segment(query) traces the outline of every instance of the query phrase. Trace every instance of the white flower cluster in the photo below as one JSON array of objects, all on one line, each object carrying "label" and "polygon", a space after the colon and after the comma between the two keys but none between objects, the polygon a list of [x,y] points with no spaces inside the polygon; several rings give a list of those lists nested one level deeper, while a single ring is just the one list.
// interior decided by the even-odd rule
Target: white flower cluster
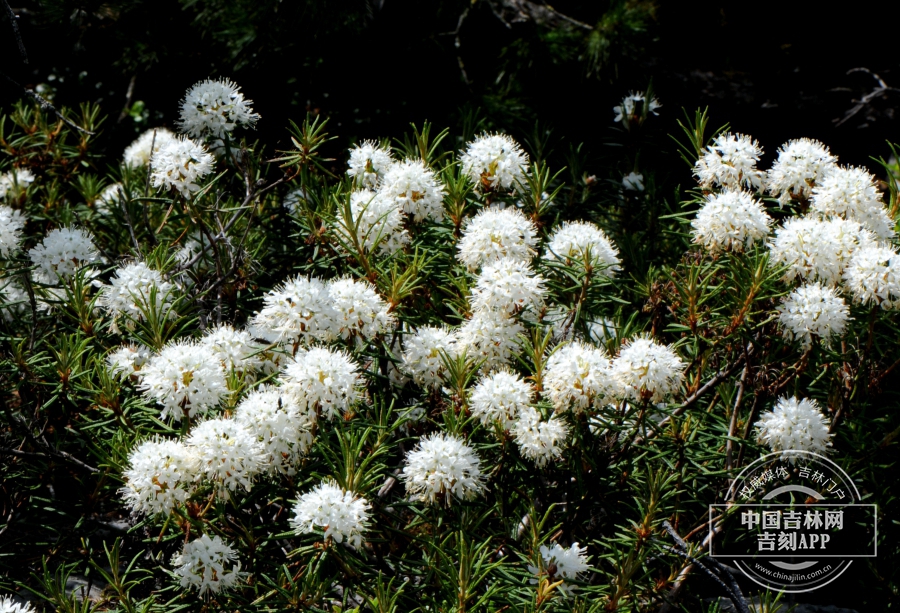
[{"label": "white flower cluster", "polygon": [[332,539],[339,544],[346,540],[349,545],[358,549],[362,543],[362,534],[366,529],[369,518],[370,505],[365,499],[343,489],[334,482],[323,482],[310,491],[300,496],[293,509],[294,514],[289,521],[296,534],[311,533],[317,528],[324,530],[325,539]]},{"label": "white flower cluster", "polygon": [[13,321],[21,314],[25,312],[29,299],[27,294],[17,282],[9,278],[0,279],[0,316],[5,321],[9,322]]},{"label": "white flower cluster", "polygon": [[250,327],[253,334],[270,342],[286,344],[309,344],[316,341],[327,342],[339,337],[347,338],[358,335],[369,337],[386,332],[394,323],[394,319],[389,313],[387,304],[367,281],[346,278],[333,280],[325,284],[320,279],[297,276],[264,295],[264,306],[251,320]]},{"label": "white flower cluster", "polygon": [[484,377],[479,381],[470,394],[469,404],[473,416],[477,418],[486,426],[491,426],[495,421],[500,423],[503,429],[512,430],[521,411],[529,407],[533,393],[532,387],[518,375],[506,370],[502,370]]},{"label": "white flower cluster", "polygon": [[226,323],[209,328],[200,341],[201,345],[220,361],[226,372],[231,370],[248,374],[261,366],[262,360],[260,353],[262,348],[253,339],[252,335],[247,330],[238,330]]},{"label": "white flower cluster", "polygon": [[511,208],[500,209],[491,207],[483,210],[467,221],[457,248],[458,252],[457,257],[473,273],[486,264],[492,264],[504,258],[508,258],[527,263],[535,253],[534,248],[537,242],[537,231],[533,223],[518,210]]},{"label": "white flower cluster", "polygon": [[638,336],[627,341],[622,347],[618,355],[612,360],[610,371],[612,377],[626,399],[635,400],[648,400],[655,403],[662,402],[668,396],[678,390],[683,378],[683,372],[686,366],[671,347],[660,344],[648,336]]},{"label": "white flower cluster", "polygon": [[155,438],[142,443],[129,454],[129,466],[123,473],[126,485],[120,490],[125,503],[132,511],[150,515],[156,514],[169,515],[176,506],[184,503],[193,493],[195,484],[199,476],[199,459],[194,450],[178,441]]},{"label": "white flower cluster", "polygon": [[207,411],[216,405],[229,394],[224,369],[218,357],[206,347],[199,343],[189,340],[178,340],[167,345],[145,365],[140,370],[141,381],[140,388],[147,396],[162,406],[162,419],[170,416],[178,423],[185,416],[192,418],[200,411]]},{"label": "white flower cluster", "polygon": [[390,329],[395,323],[394,317],[388,312],[388,306],[368,281],[349,278],[334,279],[328,283],[328,292],[331,300],[333,324],[332,329],[335,335],[345,339],[355,336],[371,338]]},{"label": "white flower cluster", "polygon": [[762,204],[746,191],[726,189],[719,193],[706,196],[706,201],[692,222],[694,241],[713,253],[723,250],[740,251],[767,237],[772,220],[766,212]]},{"label": "white flower cluster", "polygon": [[414,334],[407,336],[404,342],[404,351],[401,357],[401,363],[403,370],[411,376],[418,385],[431,388],[439,386],[442,381],[442,374],[444,370],[444,363],[441,356],[443,352],[452,358],[455,353],[455,338],[453,334],[444,328],[424,326],[417,330]]},{"label": "white flower cluster", "polygon": [[145,168],[150,162],[154,153],[155,153],[177,139],[177,138],[172,132],[165,128],[155,128],[146,131],[126,148],[123,155],[123,162],[126,166],[134,168]]},{"label": "white flower cluster", "polygon": [[355,180],[357,185],[364,189],[376,189],[383,180],[388,171],[394,163],[389,148],[379,146],[376,142],[366,141],[350,150],[347,175]]},{"label": "white flower cluster", "polygon": [[34,182],[35,178],[34,174],[28,168],[15,168],[6,173],[0,174],[0,199],[6,198],[15,199],[22,195],[28,187]]},{"label": "white flower cluster", "polygon": [[599,274],[612,277],[621,268],[617,249],[613,243],[599,227],[589,222],[566,222],[557,228],[550,237],[547,246],[544,256],[546,260],[568,263],[572,261],[578,261],[599,269]]},{"label": "white flower cluster", "polygon": [[240,487],[250,491],[253,478],[266,468],[266,454],[262,445],[253,431],[237,420],[220,418],[204,421],[192,429],[187,440],[187,446],[194,449],[199,461],[199,471],[209,481],[217,484],[221,491],[228,490],[235,491]]},{"label": "white flower cluster", "polygon": [[778,308],[780,320],[786,337],[799,339],[804,347],[809,347],[815,338],[828,342],[832,336],[841,336],[850,317],[847,305],[834,288],[814,283],[796,288]]},{"label": "white flower cluster", "polygon": [[475,361],[483,361],[482,368],[486,371],[491,371],[506,365],[519,349],[519,337],[526,330],[516,317],[509,315],[502,311],[490,310],[477,311],[455,331],[455,349],[457,356],[465,353],[467,357]]},{"label": "white flower cluster", "polygon": [[535,273],[528,264],[512,258],[504,258],[495,262],[485,265],[472,291],[471,304],[474,312],[491,311],[512,315],[528,309],[536,312],[542,305],[546,290],[542,276]]},{"label": "white flower cluster", "polygon": [[644,182],[644,178],[642,174],[633,171],[623,177],[622,182],[623,188],[627,191],[632,191],[643,192],[645,189]]},{"label": "white flower cluster", "polygon": [[427,219],[438,221],[443,217],[443,198],[445,194],[444,188],[435,175],[434,171],[429,168],[420,160],[406,160],[392,165],[386,173],[380,191],[383,196],[397,203],[403,212],[411,216],[416,223],[421,222]]},{"label": "white flower cluster", "polygon": [[499,188],[505,190],[515,189],[523,183],[528,170],[529,160],[528,156],[517,142],[506,134],[484,134],[467,144],[466,150],[461,153],[460,162],[463,173],[469,177],[478,192],[493,191]]},{"label": "white flower cluster", "polygon": [[764,173],[755,168],[763,152],[758,142],[750,137],[742,134],[723,133],[717,136],[694,165],[694,173],[701,185],[708,188],[714,186],[737,190],[743,187],[757,189],[761,188]]},{"label": "white flower cluster", "polygon": [[873,233],[878,240],[889,240],[895,236],[894,221],[889,214],[876,187],[874,177],[864,169],[856,167],[838,167],[829,171],[818,185],[812,190],[811,211],[824,216],[838,216],[858,222]]},{"label": "white flower cluster", "polygon": [[609,359],[603,350],[579,341],[575,341],[557,347],[547,360],[543,380],[545,392],[557,412],[571,411],[580,413],[592,407],[601,407],[613,394]]},{"label": "white flower cluster", "polygon": [[185,198],[189,198],[201,189],[197,182],[212,172],[214,159],[204,145],[195,142],[189,138],[183,136],[172,139],[153,152],[151,159],[151,185],[158,189],[174,189]]},{"label": "white flower cluster", "polygon": [[100,256],[93,244],[91,235],[83,229],[71,227],[65,227],[52,230],[40,243],[29,251],[28,255],[31,260],[38,268],[38,279],[42,282],[49,284],[56,284],[60,278],[66,279],[73,277],[78,269],[100,261]]},{"label": "white flower cluster", "polygon": [[421,439],[413,451],[407,454],[406,461],[402,474],[408,493],[414,498],[429,504],[433,504],[443,500],[446,505],[450,504],[453,496],[461,500],[473,499],[484,490],[483,476],[480,465],[480,461],[474,450],[458,437],[443,433],[435,433]]},{"label": "white flower cluster", "polygon": [[311,416],[319,414],[327,419],[332,419],[348,411],[353,404],[359,400],[362,394],[362,382],[359,369],[347,353],[323,347],[315,347],[299,351],[294,360],[285,367],[282,373],[283,389],[295,399],[302,411]]},{"label": "white flower cluster", "polygon": [[265,385],[250,392],[235,409],[234,420],[248,431],[254,434],[261,445],[265,455],[264,463],[270,473],[282,473],[290,476],[296,474],[297,466],[301,458],[305,456],[313,442],[312,429],[313,424],[294,398],[282,388]]},{"label": "white flower cluster", "polygon": [[25,219],[20,211],[16,210],[4,205],[0,205],[0,257],[8,258],[18,253],[22,238],[21,234],[25,224]]},{"label": "white flower cluster", "polygon": [[208,79],[197,83],[188,90],[181,104],[180,117],[178,124],[181,131],[195,138],[211,137],[217,139],[223,139],[239,125],[253,127],[260,117],[251,107],[252,101],[246,100],[240,91],[240,87],[229,79],[216,80]]},{"label": "white flower cluster", "polygon": [[824,177],[836,167],[837,158],[831,154],[828,148],[820,142],[806,138],[786,142],[778,151],[778,157],[766,177],[766,190],[784,204],[793,199],[806,199],[810,197],[812,188],[821,183]]},{"label": "white flower cluster", "polygon": [[853,255],[844,273],[844,283],[851,293],[855,302],[866,304],[877,304],[886,310],[900,308],[900,253],[894,248],[886,246],[867,245],[859,248]]},{"label": "white flower cluster", "polygon": [[164,279],[159,271],[151,268],[144,262],[134,262],[116,270],[110,284],[101,286],[98,303],[113,318],[113,332],[117,331],[116,320],[123,316],[129,318],[129,327],[133,327],[133,322],[143,320],[145,313],[156,311],[160,319],[175,315],[171,310],[173,285]]},{"label": "white flower cluster", "polygon": [[126,344],[121,346],[107,356],[107,363],[112,373],[119,376],[124,379],[133,376],[139,376],[143,366],[149,362],[152,356],[150,350],[142,346],[131,344]]},{"label": "white flower cluster", "polygon": [[366,251],[372,251],[377,247],[378,252],[384,254],[393,253],[403,248],[410,240],[409,232],[403,227],[404,220],[402,211],[396,201],[385,197],[383,193],[366,190],[358,190],[350,193],[350,219],[346,220],[341,218],[336,228],[336,232],[342,241],[352,247],[354,234]]},{"label": "white flower cluster", "polygon": [[[586,547],[579,547],[578,543],[573,543],[568,549],[555,542],[552,547],[541,545],[540,552],[543,569],[529,564],[529,572],[539,577],[543,574],[547,575],[550,583],[562,580],[577,580],[579,575],[589,570],[589,558],[586,554]],[[576,587],[563,583],[557,588],[563,595],[570,595]],[[538,583],[539,579],[534,577],[530,583]]]},{"label": "white flower cluster", "polygon": [[538,467],[544,466],[552,459],[561,457],[564,443],[568,434],[568,429],[563,420],[555,416],[551,416],[548,420],[544,421],[539,411],[533,407],[527,406],[522,408],[512,429],[513,434],[522,456],[535,462]]},{"label": "white flower cluster", "polygon": [[181,552],[175,555],[172,560],[175,574],[182,588],[198,590],[200,597],[209,592],[215,593],[234,586],[242,575],[240,571],[241,565],[236,551],[219,536],[209,537],[206,533],[192,541],[185,543]]},{"label": "white flower cluster", "polygon": [[834,285],[840,281],[843,272],[854,252],[862,246],[867,246],[873,243],[874,237],[857,222],[837,218],[824,221],[809,217],[789,218],[780,228],[776,229],[774,238],[770,242],[770,263],[774,266],[780,265],[787,266],[784,277],[788,282],[798,278],[808,281],[819,281],[825,284]]},{"label": "white flower cluster", "polygon": [[782,452],[790,450],[797,450],[818,453],[825,453],[831,444],[828,423],[815,400],[784,397],[778,400],[773,410],[763,413],[757,423],[759,442],[767,445],[774,452]]}]

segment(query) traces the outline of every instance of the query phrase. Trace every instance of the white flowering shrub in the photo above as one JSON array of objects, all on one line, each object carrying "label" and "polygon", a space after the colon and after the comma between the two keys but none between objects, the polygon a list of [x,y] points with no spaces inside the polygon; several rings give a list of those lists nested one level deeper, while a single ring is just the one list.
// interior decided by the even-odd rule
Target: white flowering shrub
[{"label": "white flowering shrub", "polygon": [[[672,554],[664,521],[702,551],[709,506],[742,468],[762,454],[812,450],[849,467],[870,501],[894,510],[895,475],[879,475],[900,428],[896,391],[900,270],[897,188],[863,168],[843,166],[825,144],[805,139],[787,142],[770,161],[755,138],[735,133],[707,133],[704,113],[685,126],[687,167],[663,169],[695,183],[671,205],[658,188],[660,173],[629,148],[605,175],[552,173],[546,155],[507,134],[482,132],[458,139],[427,127],[342,149],[327,135],[327,120],[312,115],[293,127],[277,154],[250,139],[261,118],[236,83],[220,79],[200,81],[173,105],[175,131],[151,127],[123,151],[104,152],[91,134],[100,123],[96,107],[84,107],[80,131],[53,121],[39,109],[19,105],[0,134],[0,455],[5,471],[0,487],[0,590],[25,585],[56,603],[68,574],[94,569],[103,579],[103,607],[120,611],[528,612],[652,611],[681,597],[686,611],[716,588],[692,580],[691,559]],[[636,92],[614,108],[614,130],[630,139],[657,120],[661,106],[651,92]],[[887,557],[871,562],[873,576],[894,577]],[[897,538],[889,524],[879,538]]]}]

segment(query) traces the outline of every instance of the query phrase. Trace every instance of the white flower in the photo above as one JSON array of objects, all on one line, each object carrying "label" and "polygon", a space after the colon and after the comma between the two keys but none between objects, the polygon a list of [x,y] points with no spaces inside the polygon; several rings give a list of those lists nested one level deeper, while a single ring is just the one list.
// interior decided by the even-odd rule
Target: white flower
[{"label": "white flower", "polygon": [[852,254],[860,247],[874,244],[875,236],[856,220],[848,220],[838,217],[823,220],[813,216],[787,219],[782,229],[777,230],[771,246],[774,257],[782,263],[792,264],[792,270],[788,271],[786,278],[801,277],[819,278],[830,283],[836,283]]},{"label": "white flower", "polygon": [[611,364],[611,374],[616,383],[621,386],[626,399],[639,400],[648,399],[655,403],[663,401],[665,397],[677,391],[682,381],[685,365],[669,346],[661,345],[645,335],[628,340]]},{"label": "white flower", "polygon": [[511,429],[522,456],[535,462],[538,467],[546,465],[548,461],[561,457],[564,443],[568,433],[568,429],[563,421],[554,416],[546,421],[542,420],[540,412],[533,407],[527,406],[522,409]]},{"label": "white flower", "polygon": [[106,359],[110,370],[112,373],[124,379],[134,375],[140,375],[143,366],[149,362],[152,356],[150,350],[145,347],[132,344],[125,344],[109,354]]},{"label": "white flower", "polygon": [[287,281],[282,285],[266,293],[263,299],[263,308],[252,317],[250,327],[253,334],[270,342],[281,343],[309,343],[313,341],[330,341],[336,336],[333,329],[334,314],[327,288],[323,282],[316,278],[307,279],[299,275]]},{"label": "white flower", "polygon": [[639,115],[636,111],[636,102],[643,102],[647,104],[647,112],[658,116],[656,110],[662,106],[656,98],[652,98],[647,102],[645,92],[632,92],[624,97],[620,105],[613,107],[613,111],[615,114],[614,123],[623,123],[627,128],[633,120],[637,120]]},{"label": "white flower", "polygon": [[188,90],[181,104],[180,117],[178,124],[180,130],[194,138],[209,136],[219,139],[224,139],[238,125],[253,127],[260,116],[252,111],[252,101],[245,100],[239,86],[229,79],[212,80],[208,79],[197,83]]},{"label": "white flower", "polygon": [[816,453],[825,453],[831,444],[828,423],[815,400],[783,397],[778,400],[774,409],[763,414],[756,423],[758,429],[758,441],[766,445],[774,452],[783,452],[793,450],[806,451]]},{"label": "white flower", "polygon": [[720,193],[706,195],[706,201],[692,222],[694,241],[714,253],[722,249],[727,250],[740,251],[751,246],[755,242],[765,239],[768,234],[772,220],[760,202],[749,193],[742,190],[737,191],[726,189]]},{"label": "white flower", "polygon": [[4,205],[0,205],[0,256],[7,258],[17,254],[20,248],[20,243],[22,239],[21,234],[25,224],[25,219],[21,212]]},{"label": "white flower", "polygon": [[156,312],[161,320],[175,314],[171,311],[172,293],[174,285],[164,280],[160,272],[151,268],[144,262],[134,262],[116,270],[109,285],[102,285],[98,299],[98,304],[109,313],[114,322],[118,318],[124,316],[129,318],[133,328],[133,321],[143,320],[145,313]]},{"label": "white flower", "polygon": [[8,278],[0,278],[0,315],[4,321],[9,322],[17,321],[29,308],[29,297],[23,288],[15,280]]},{"label": "white flower", "polygon": [[780,202],[787,203],[792,199],[809,198],[812,188],[819,184],[828,172],[835,168],[837,160],[825,145],[817,141],[806,138],[786,142],[778,151],[778,158],[766,175],[766,189],[772,195],[778,197]]},{"label": "white flower", "polygon": [[5,596],[0,599],[0,613],[37,613],[32,604],[27,602],[23,603],[17,602],[10,596]]},{"label": "white flower", "polygon": [[493,190],[497,188],[508,190],[522,183],[528,170],[529,158],[517,142],[507,135],[486,133],[468,143],[465,151],[461,153],[460,160],[463,173],[467,175],[475,186],[476,191]]},{"label": "white flower", "polygon": [[350,150],[348,176],[352,177],[359,186],[366,189],[375,189],[384,177],[394,162],[389,148],[384,148],[372,141],[366,141]]},{"label": "white flower", "polygon": [[483,477],[478,456],[462,439],[452,435],[438,432],[422,438],[413,450],[407,454],[406,461],[402,474],[408,492],[413,498],[432,505],[442,499],[449,506],[452,495],[461,500],[472,500],[484,490]]},{"label": "white flower", "polygon": [[207,411],[218,404],[229,393],[226,382],[225,373],[220,359],[207,348],[191,340],[181,340],[169,343],[141,369],[141,381],[140,388],[147,396],[163,406],[161,418],[172,417],[174,421],[180,422],[183,416],[194,417],[198,411]]},{"label": "white flower", "polygon": [[235,492],[240,486],[249,492],[254,477],[266,469],[266,454],[255,433],[242,423],[232,419],[218,418],[204,421],[192,429],[187,440],[187,446],[194,450],[198,458],[200,472],[205,478],[219,486],[222,490],[227,489]]},{"label": "white flower", "polygon": [[[560,580],[578,580],[578,575],[591,569],[588,563],[589,558],[586,554],[586,547],[579,547],[577,541],[568,548],[564,548],[556,542],[551,548],[543,544],[540,548],[543,570],[529,564],[529,573],[539,576],[547,573],[549,582],[553,583]],[[569,596],[576,588],[563,583],[557,589],[564,595]],[[539,579],[531,579],[531,583],[538,583]]]},{"label": "white flower", "polygon": [[125,485],[120,491],[126,505],[134,512],[139,512],[148,515],[158,514],[169,515],[177,505],[185,503],[193,492],[195,483],[198,477],[199,461],[195,451],[177,440],[161,439],[157,437],[142,443],[129,453],[129,468],[124,471]]},{"label": "white flower", "polygon": [[259,353],[261,348],[253,339],[252,335],[247,330],[237,330],[229,324],[221,324],[208,329],[200,341],[201,345],[209,350],[222,364],[226,371],[233,370],[246,373],[254,370],[260,366],[262,359]]},{"label": "white flower", "polygon": [[489,208],[483,210],[467,221],[458,245],[457,257],[472,273],[485,264],[494,263],[504,258],[510,258],[524,262],[529,262],[535,252],[534,248],[537,242],[537,231],[533,223],[516,209],[508,208],[503,209]]},{"label": "white flower", "polygon": [[162,127],[151,129],[146,131],[126,148],[123,155],[123,161],[125,165],[134,168],[140,168],[145,167],[149,164],[153,154],[178,138],[167,129]]},{"label": "white flower", "polygon": [[755,168],[763,152],[757,141],[748,136],[741,134],[724,133],[716,137],[695,164],[693,173],[703,187],[719,186],[737,190],[743,187],[760,189],[764,173]]},{"label": "white flower", "polygon": [[154,188],[167,190],[173,188],[186,198],[190,198],[192,194],[198,192],[201,188],[197,183],[204,177],[212,172],[214,159],[204,146],[193,141],[185,136],[171,140],[154,152],[151,159],[151,184]]},{"label": "white flower", "polygon": [[91,234],[79,228],[65,227],[50,231],[42,242],[30,250],[28,254],[32,262],[36,265],[43,281],[51,284],[57,282],[59,277],[68,278],[74,276],[77,269],[84,266],[90,265],[100,260],[100,256],[93,244]]},{"label": "white flower", "polygon": [[395,323],[386,303],[368,281],[343,278],[330,281],[327,285],[328,295],[331,301],[334,321],[332,330],[338,335],[345,339],[358,335],[368,338],[387,332]]},{"label": "white flower", "polygon": [[300,408],[295,399],[282,389],[266,385],[251,392],[236,406],[234,418],[236,422],[242,425],[255,436],[262,446],[266,457],[265,462],[270,473],[279,472],[288,475],[295,475],[299,461],[307,452],[313,441],[311,430],[313,424]]},{"label": "white flower", "polygon": [[353,237],[354,233],[361,246],[371,252],[377,246],[378,252],[384,254],[394,253],[410,242],[409,232],[403,227],[404,218],[401,210],[395,200],[386,197],[382,192],[376,193],[366,190],[358,190],[350,194],[350,220],[345,220],[342,213],[338,210],[338,223],[335,229],[340,239],[353,249],[354,244]]},{"label": "white flower", "polygon": [[361,396],[361,387],[362,383],[358,367],[346,353],[321,347],[314,347],[307,350],[302,350],[295,356],[295,360],[287,365],[282,374],[284,390],[295,398],[303,411],[310,415],[315,415],[319,410],[325,419],[331,419],[347,411]]},{"label": "white flower", "polygon": [[202,597],[207,591],[214,593],[234,586],[241,577],[241,565],[235,550],[218,536],[210,538],[207,534],[203,535],[185,544],[181,552],[173,557],[174,574],[178,577],[181,587],[187,589],[196,589]]},{"label": "white flower", "polygon": [[636,172],[632,172],[622,178],[622,184],[625,190],[642,192],[645,190],[644,183],[644,178],[642,174]]},{"label": "white flower", "polygon": [[326,540],[330,538],[340,544],[346,540],[353,548],[359,548],[362,543],[362,532],[366,530],[369,519],[370,506],[366,499],[344,490],[334,482],[326,482],[320,484],[310,491],[300,496],[293,508],[294,514],[290,519],[290,523],[296,534],[313,533],[315,528],[323,529]]},{"label": "white flower", "polygon": [[504,258],[495,262],[485,265],[472,291],[471,303],[474,311],[497,311],[512,315],[527,309],[537,310],[541,307],[546,290],[543,277],[535,273],[528,264],[511,258]]},{"label": "white flower", "polygon": [[844,220],[840,218],[823,221],[808,217],[788,219],[781,228],[776,229],[774,237],[769,244],[771,266],[784,265],[788,266],[784,276],[784,280],[791,281],[798,278],[808,281],[818,280],[829,285],[837,284],[853,253],[862,246],[872,244],[874,237],[857,222]]},{"label": "white flower", "polygon": [[471,392],[469,402],[472,415],[480,420],[483,425],[491,426],[495,421],[499,421],[504,430],[511,430],[517,419],[520,412],[529,406],[533,393],[533,388],[518,375],[506,370],[501,370],[482,378]]},{"label": "white flower", "polygon": [[869,230],[873,232],[878,240],[888,240],[895,236],[895,222],[890,216],[882,200],[881,195],[875,184],[875,178],[864,169],[857,167],[837,167],[830,170],[816,187],[812,189],[811,211],[823,215],[836,215],[859,222]]},{"label": "white flower", "polygon": [[617,270],[621,270],[617,248],[601,229],[591,222],[566,222],[556,229],[550,237],[544,256],[545,260],[566,262],[574,260],[585,262],[589,262],[592,267],[601,268],[600,275],[613,276]]},{"label": "white flower", "polygon": [[526,331],[516,318],[499,311],[478,311],[455,332],[455,343],[457,355],[467,354],[467,358],[477,361],[483,361],[482,368],[488,373],[506,364],[520,350],[518,337]]},{"label": "white flower", "polygon": [[98,214],[105,215],[110,214],[112,210],[121,208],[121,202],[124,196],[124,184],[116,182],[109,185],[101,192],[93,203],[94,209]]},{"label": "white flower", "polygon": [[34,174],[28,168],[14,168],[6,173],[0,174],[0,199],[8,197],[12,199],[17,198],[23,194],[30,184],[34,182],[35,178]]},{"label": "white flower", "polygon": [[547,360],[543,378],[543,385],[548,398],[558,413],[570,410],[576,413],[580,413],[592,407],[599,407],[612,392],[611,384],[610,361],[603,350],[579,341],[574,341],[557,348]]},{"label": "white flower", "polygon": [[443,187],[431,169],[426,167],[423,162],[416,160],[406,160],[394,164],[386,174],[380,192],[384,197],[395,202],[407,214],[412,216],[415,222],[422,222],[425,218],[437,221],[443,217],[443,199],[445,192]]},{"label": "white flower", "polygon": [[780,321],[784,328],[784,333],[787,338],[797,338],[804,347],[810,347],[814,336],[828,342],[831,336],[842,336],[849,317],[849,308],[834,288],[815,283],[802,286],[794,290],[778,308]]},{"label": "white flower", "polygon": [[441,384],[444,367],[441,352],[446,352],[451,359],[455,353],[455,343],[453,335],[444,328],[425,326],[420,328],[413,334],[406,337],[404,341],[404,351],[401,358],[402,369],[410,374],[418,385],[426,387],[436,387]]},{"label": "white flower", "polygon": [[851,293],[855,302],[866,304],[880,304],[884,310],[900,307],[900,255],[894,247],[869,245],[859,248],[853,255],[844,273],[844,283]]}]

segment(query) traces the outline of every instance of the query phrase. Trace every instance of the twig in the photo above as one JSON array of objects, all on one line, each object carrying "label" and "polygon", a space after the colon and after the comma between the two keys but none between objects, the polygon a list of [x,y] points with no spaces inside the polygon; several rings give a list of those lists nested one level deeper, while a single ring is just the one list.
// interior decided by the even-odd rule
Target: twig
[{"label": "twig", "polygon": [[14,12],[6,0],[1,0],[6,10],[14,36],[15,37],[21,58],[24,64],[28,65],[29,63],[26,50],[17,23],[18,17]]},{"label": "twig", "polygon": [[856,115],[867,106],[876,98],[881,97],[890,92],[900,92],[900,89],[887,85],[885,81],[877,74],[864,67],[858,67],[847,71],[847,75],[856,72],[864,72],[872,76],[879,85],[859,100],[852,100],[857,104],[846,112],[843,118],[839,120],[835,119],[836,126],[840,126]]},{"label": "twig", "polygon": [[[128,115],[129,108],[130,108],[136,81],[136,75],[133,75],[130,80],[126,93],[126,100],[122,110],[117,120],[117,123],[121,123]],[[151,153],[153,150],[152,143],[151,145]],[[155,130],[154,132],[154,140],[155,138]]]},{"label": "twig", "polygon": [[30,89],[23,86],[1,71],[0,76],[4,77],[7,81],[22,91],[26,95],[38,103],[42,110],[47,110],[51,111],[64,123],[71,128],[88,135],[94,135],[95,133],[79,126],[66,117],[48,101],[37,93]]},{"label": "twig", "polygon": [[737,425],[737,418],[743,397],[745,386],[745,381],[749,371],[749,364],[745,364],[738,387],[737,397],[733,407],[729,425],[728,438],[726,445],[726,461],[725,465],[726,471],[730,471],[732,466],[733,450],[733,439]]}]

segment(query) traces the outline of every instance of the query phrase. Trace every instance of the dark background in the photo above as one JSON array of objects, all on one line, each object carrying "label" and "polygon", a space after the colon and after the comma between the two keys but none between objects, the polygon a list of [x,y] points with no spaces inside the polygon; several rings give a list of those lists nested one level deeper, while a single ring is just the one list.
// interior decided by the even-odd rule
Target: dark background
[{"label": "dark background", "polygon": [[[350,140],[394,135],[425,119],[460,132],[466,116],[485,120],[484,127],[508,131],[524,140],[533,134],[536,119],[542,129],[552,129],[551,144],[560,156],[570,143],[599,144],[610,135],[613,107],[630,89],[645,89],[650,82],[663,105],[659,129],[673,133],[682,110],[710,106],[713,127],[730,121],[733,129],[756,136],[771,156],[785,139],[807,136],[825,141],[844,163],[869,164],[869,156],[888,155],[885,139],[898,140],[894,109],[900,94],[889,91],[841,126],[836,125],[856,100],[877,86],[871,75],[846,71],[865,66],[893,85],[897,62],[890,22],[875,3],[857,3],[838,12],[813,2],[556,2],[555,10],[592,27],[593,31],[530,19],[504,22],[496,13],[502,2],[385,0],[377,1],[313,2],[262,0],[129,1],[13,0],[29,57],[29,66],[22,65],[5,16],[2,25],[3,71],[25,85],[51,84],[56,103],[72,107],[85,100],[98,101],[110,117],[104,129],[110,147],[122,148],[141,130],[151,125],[173,125],[179,100],[188,86],[209,75],[235,78],[263,117],[257,132],[262,142],[285,144],[287,118],[301,119],[306,109],[328,116],[342,148]],[[146,121],[120,116],[133,78],[131,104],[142,101]],[[0,101],[5,107],[19,97],[19,92],[3,84]],[[466,7],[471,7],[459,30],[459,50],[452,33]],[[468,82],[464,80],[458,61],[463,61]]]}]

